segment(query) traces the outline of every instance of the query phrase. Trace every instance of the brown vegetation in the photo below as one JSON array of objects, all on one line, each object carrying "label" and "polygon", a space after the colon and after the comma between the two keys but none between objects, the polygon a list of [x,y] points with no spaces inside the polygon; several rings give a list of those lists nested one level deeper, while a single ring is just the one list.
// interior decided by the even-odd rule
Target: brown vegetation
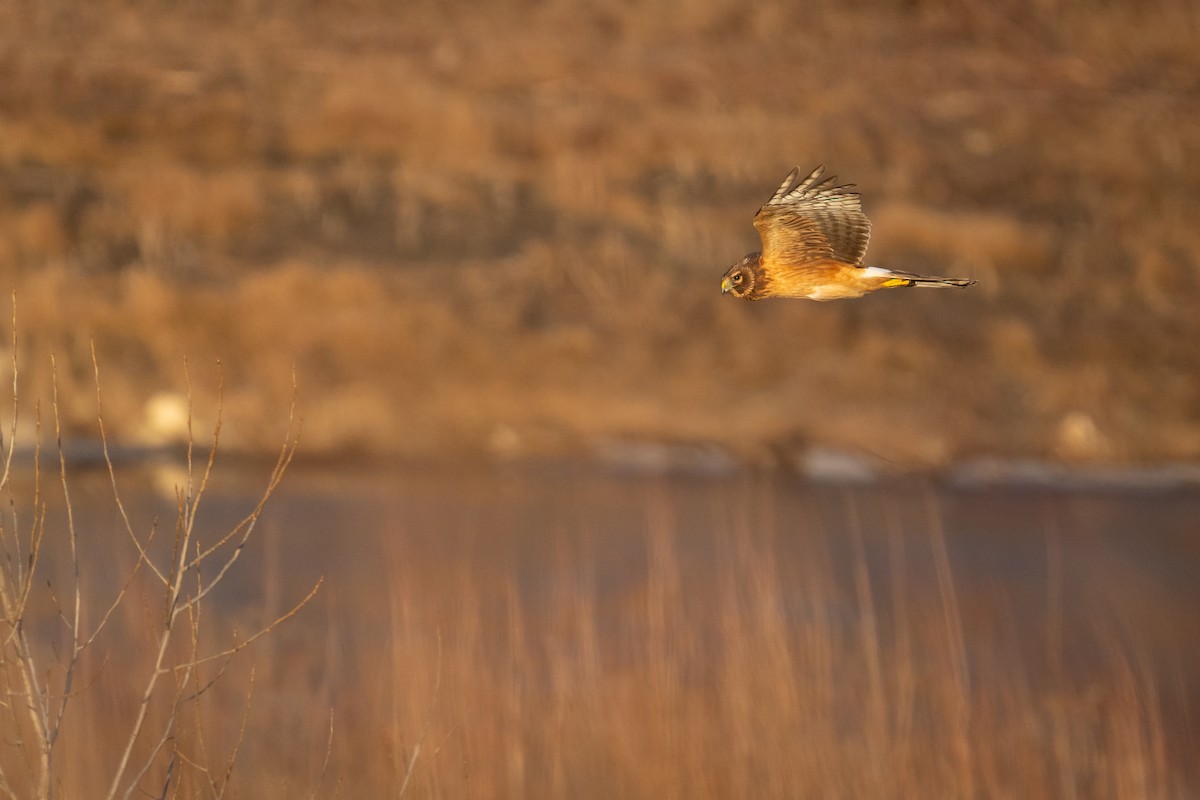
[{"label": "brown vegetation", "polygon": [[[731,797],[1072,797],[1175,800],[1197,785],[1195,675],[1185,667],[1200,656],[1194,585],[1177,594],[1180,579],[1119,570],[1120,586],[1089,576],[1063,546],[1106,552],[1091,531],[1062,534],[1054,503],[1021,503],[1041,531],[1016,527],[1001,544],[1010,558],[1023,536],[1036,542],[1038,568],[1006,567],[994,587],[965,584],[955,567],[938,497],[921,487],[870,485],[796,497],[793,484],[746,476],[738,480],[547,479],[555,470],[487,489],[463,471],[407,475],[315,472],[294,491],[276,488],[295,448],[289,438],[262,495],[238,472],[214,471],[217,436],[206,464],[145,463],[123,475],[106,458],[91,472],[71,467],[56,447],[48,470],[8,469],[18,449],[11,425],[6,434],[0,489],[11,501],[0,527],[0,793],[10,797]],[[1141,514],[1137,523],[1159,540],[1156,556],[1190,558],[1191,541],[1169,544],[1181,523],[1156,531],[1161,514]],[[337,572],[315,609],[277,629],[314,595],[309,575]],[[983,507],[973,524],[1012,523]],[[178,515],[172,530],[156,523],[163,508]]]},{"label": "brown vegetation", "polygon": [[[1045,650],[1004,632],[1012,607],[962,609],[934,515],[926,552],[905,555],[907,532],[899,524],[892,532],[890,564],[869,568],[858,539],[849,575],[835,543],[806,535],[803,557],[781,556],[763,533],[772,523],[747,510],[731,516],[718,576],[688,568],[687,531],[679,528],[671,499],[646,499],[646,551],[629,588],[615,599],[587,557],[587,546],[563,544],[554,587],[542,603],[522,602],[512,575],[492,583],[427,569],[412,570],[398,553],[392,571],[391,651],[382,661],[346,663],[355,685],[394,704],[396,719],[382,734],[396,755],[344,777],[352,793],[372,793],[371,785],[393,785],[415,761],[412,785],[425,797],[770,797],[774,798],[1077,797],[1102,798],[1185,797],[1196,778],[1186,726],[1166,731],[1167,702],[1144,653],[1112,636],[1094,644],[1100,654],[1086,679],[1065,670],[1061,631],[1048,630]],[[920,587],[906,557],[935,563],[936,588]],[[343,759],[363,750],[351,739],[334,746]],[[364,706],[353,721],[379,717]]]},{"label": "brown vegetation", "polygon": [[[1193,458],[1200,454],[1199,230],[1194,223],[1200,136],[1200,10],[1185,0],[1089,5],[1021,0],[985,5],[724,2],[404,4],[211,3],[187,5],[130,1],[84,6],[11,1],[0,8],[0,274],[20,292],[31,353],[59,353],[67,419],[74,430],[87,425],[88,336],[110,366],[109,391],[127,439],[148,396],[179,384],[180,354],[228,368],[229,444],[258,450],[272,446],[266,423],[289,395],[293,363],[300,371],[310,452],[355,450],[399,454],[584,452],[615,439],[718,443],[746,460],[769,461],[812,443],[868,452],[902,465],[936,465],[973,453],[1116,461]],[[791,165],[819,162],[860,183],[877,225],[869,260],[905,269],[979,278],[979,288],[951,296],[902,291],[852,304],[735,304],[715,286],[723,268],[756,245],[750,216]]]},{"label": "brown vegetation", "polygon": [[[758,479],[697,506],[710,489],[660,482],[643,487],[590,485],[547,505],[555,490],[500,479],[500,491],[430,479],[461,512],[405,498],[381,526],[366,498],[389,481],[314,473],[277,497],[292,513],[265,516],[259,546],[246,549],[243,576],[206,610],[201,648],[222,650],[230,629],[251,630],[283,611],[315,570],[335,572],[314,606],[234,660],[200,708],[181,715],[172,747],[180,797],[215,775],[231,797],[890,797],[1069,798],[1183,800],[1198,786],[1196,704],[1194,591],[1165,605],[1121,571],[1123,586],[1078,581],[1071,550],[1098,546],[1091,535],[1019,531],[1046,548],[1044,569],[998,575],[995,586],[971,585],[954,565],[965,544],[940,528],[949,505],[905,486],[824,493],[797,503]],[[155,650],[146,626],[162,608],[126,604],[106,642],[91,658],[63,730],[55,793],[65,797],[93,796],[97,775],[108,781],[141,686],[130,668]],[[132,564],[122,524],[91,521],[85,549],[87,570],[105,567],[119,586]],[[220,520],[255,500],[238,473],[214,479],[205,519]],[[337,497],[336,531],[285,523],[316,508],[304,502],[324,492]],[[72,482],[98,497],[108,490],[108,476],[95,472]],[[137,525],[154,507],[142,492],[130,514]],[[143,790],[159,797],[164,759]],[[5,749],[8,775],[29,751]],[[85,592],[85,617],[93,618],[100,593]],[[419,478],[396,489],[405,494],[428,493]],[[1178,637],[1170,648],[1155,639],[1163,631]],[[1046,528],[1053,528],[1054,506],[1046,503]],[[583,507],[597,512],[591,521],[574,515]],[[523,513],[543,520],[526,527]],[[6,714],[0,728],[12,742]]]}]

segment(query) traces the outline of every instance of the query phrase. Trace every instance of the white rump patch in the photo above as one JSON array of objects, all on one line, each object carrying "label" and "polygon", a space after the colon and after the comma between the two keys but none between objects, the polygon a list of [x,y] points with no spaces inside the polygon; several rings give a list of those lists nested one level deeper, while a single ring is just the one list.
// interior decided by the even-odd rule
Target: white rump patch
[{"label": "white rump patch", "polygon": [[885,277],[894,275],[894,273],[888,269],[872,266],[864,268],[864,276],[869,277]]}]

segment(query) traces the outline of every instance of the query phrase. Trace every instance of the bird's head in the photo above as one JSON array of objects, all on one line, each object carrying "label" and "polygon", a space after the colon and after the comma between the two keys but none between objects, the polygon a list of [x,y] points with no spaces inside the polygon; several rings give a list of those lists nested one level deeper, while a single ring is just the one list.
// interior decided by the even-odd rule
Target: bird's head
[{"label": "bird's head", "polygon": [[730,267],[722,278],[721,289],[723,294],[731,294],[738,299],[754,299],[758,296],[754,294],[759,275],[759,266],[761,254],[756,253],[747,256],[736,264]]}]

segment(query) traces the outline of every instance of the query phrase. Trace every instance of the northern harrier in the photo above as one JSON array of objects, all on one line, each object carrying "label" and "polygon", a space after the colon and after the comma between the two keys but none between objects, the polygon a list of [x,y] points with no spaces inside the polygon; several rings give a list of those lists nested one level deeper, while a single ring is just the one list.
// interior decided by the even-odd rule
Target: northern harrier
[{"label": "northern harrier", "polygon": [[825,166],[819,166],[801,181],[799,167],[792,170],[774,194],[757,213],[753,222],[763,242],[762,252],[751,253],[727,270],[722,280],[721,291],[742,299],[754,300],[771,297],[795,297],[822,301],[858,297],[882,288],[916,286],[939,287],[966,287],[976,282],[968,279],[951,279],[907,273],[861,263],[868,244],[871,226],[861,208],[859,194],[850,190],[854,184],[836,185],[834,176],[823,178]]}]

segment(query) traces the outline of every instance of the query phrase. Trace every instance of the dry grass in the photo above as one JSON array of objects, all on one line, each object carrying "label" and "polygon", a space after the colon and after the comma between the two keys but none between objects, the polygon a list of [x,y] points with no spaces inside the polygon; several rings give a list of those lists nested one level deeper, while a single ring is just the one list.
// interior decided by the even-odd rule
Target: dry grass
[{"label": "dry grass", "polygon": [[[1116,461],[1193,458],[1200,454],[1195,307],[1200,289],[1200,236],[1191,221],[1200,135],[1196,6],[1179,0],[1088,7],[1017,0],[986,8],[888,3],[742,6],[718,1],[580,7],[562,2],[475,5],[234,3],[188,7],[128,1],[80,10],[29,1],[0,9],[0,272],[17,287],[36,330],[29,351],[51,348],[79,381],[87,381],[87,333],[97,341],[126,439],[150,394],[179,384],[178,353],[229,365],[229,444],[262,450],[274,444],[260,434],[288,394],[293,362],[309,388],[309,451],[579,453],[616,437],[716,443],[759,463],[810,443],[864,450],[903,465],[935,465],[973,453]],[[878,226],[871,259],[898,267],[977,276],[980,288],[954,296],[899,293],[853,305],[735,305],[715,293],[715,275],[755,244],[749,216],[773,182],[795,162],[825,161],[862,185]],[[90,423],[86,406],[65,404],[72,431]],[[1073,419],[1096,435],[1072,436]]]},{"label": "dry grass", "polygon": [[[205,614],[200,642],[185,642],[176,655],[185,665],[279,616],[312,571],[334,571],[316,606],[236,659],[200,705],[189,706],[175,719],[178,791],[204,790],[215,774],[230,797],[773,797],[1188,798],[1200,783],[1195,760],[1195,677],[1183,669],[1195,653],[1193,598],[1145,594],[1134,581],[1088,588],[1097,597],[1080,597],[1069,548],[1097,547],[1088,533],[1053,534],[1055,515],[1048,507],[1044,585],[1020,567],[997,577],[996,589],[967,584],[951,553],[957,533],[941,531],[941,506],[910,488],[846,491],[826,508],[782,502],[773,483],[749,479],[705,505],[705,488],[627,482],[613,498],[585,489],[549,506],[510,486],[500,507],[484,502],[467,475],[399,487],[402,494],[440,491],[459,513],[433,503],[379,520],[366,498],[373,490],[352,473],[287,491],[242,563],[247,570]],[[137,666],[154,654],[161,601],[152,595],[121,605],[102,646],[80,662],[82,681],[63,729],[55,792],[64,797],[91,796],[99,776],[107,784],[144,687]],[[107,477],[98,473],[73,479],[75,502],[92,512],[80,535],[85,619],[92,621],[133,558],[119,517],[103,518]],[[236,474],[212,485],[203,519],[216,531],[255,500]],[[135,527],[160,505],[133,472],[119,475]],[[55,653],[54,613],[42,611],[30,633],[39,651]],[[67,551],[60,541],[41,558],[57,588]],[[30,752],[9,746],[4,750],[4,773],[12,776]],[[310,503],[319,485],[339,498],[340,514]],[[1178,634],[1178,651],[1153,644],[1153,628]],[[151,730],[168,723],[169,704],[150,713]],[[6,716],[0,722],[6,744],[15,740]],[[62,522],[51,508],[47,531]]]},{"label": "dry grass", "polygon": [[[389,601],[344,586],[334,648],[345,654],[326,665],[326,680],[341,688],[331,773],[350,796],[373,796],[405,782],[416,797],[976,797],[1185,798],[1195,789],[1194,738],[1183,721],[1195,712],[1175,704],[1179,688],[1165,682],[1138,639],[1078,630],[1065,634],[1051,612],[1042,638],[1000,594],[983,607],[961,605],[961,598],[981,599],[977,586],[964,595],[950,567],[935,508],[921,522],[929,533],[911,530],[912,515],[891,516],[885,559],[869,563],[857,517],[876,504],[849,502],[840,515],[851,527],[850,543],[803,531],[801,549],[775,537],[772,494],[747,484],[753,503],[715,513],[719,552],[701,556],[679,517],[687,512],[669,492],[635,493],[646,537],[614,570],[584,526],[567,530],[549,547],[549,573],[523,576],[481,541],[473,559],[437,561],[394,548],[386,570]],[[1045,602],[1057,604],[1055,579],[1053,568]],[[1091,619],[1103,633],[1107,616],[1096,609]]]}]

